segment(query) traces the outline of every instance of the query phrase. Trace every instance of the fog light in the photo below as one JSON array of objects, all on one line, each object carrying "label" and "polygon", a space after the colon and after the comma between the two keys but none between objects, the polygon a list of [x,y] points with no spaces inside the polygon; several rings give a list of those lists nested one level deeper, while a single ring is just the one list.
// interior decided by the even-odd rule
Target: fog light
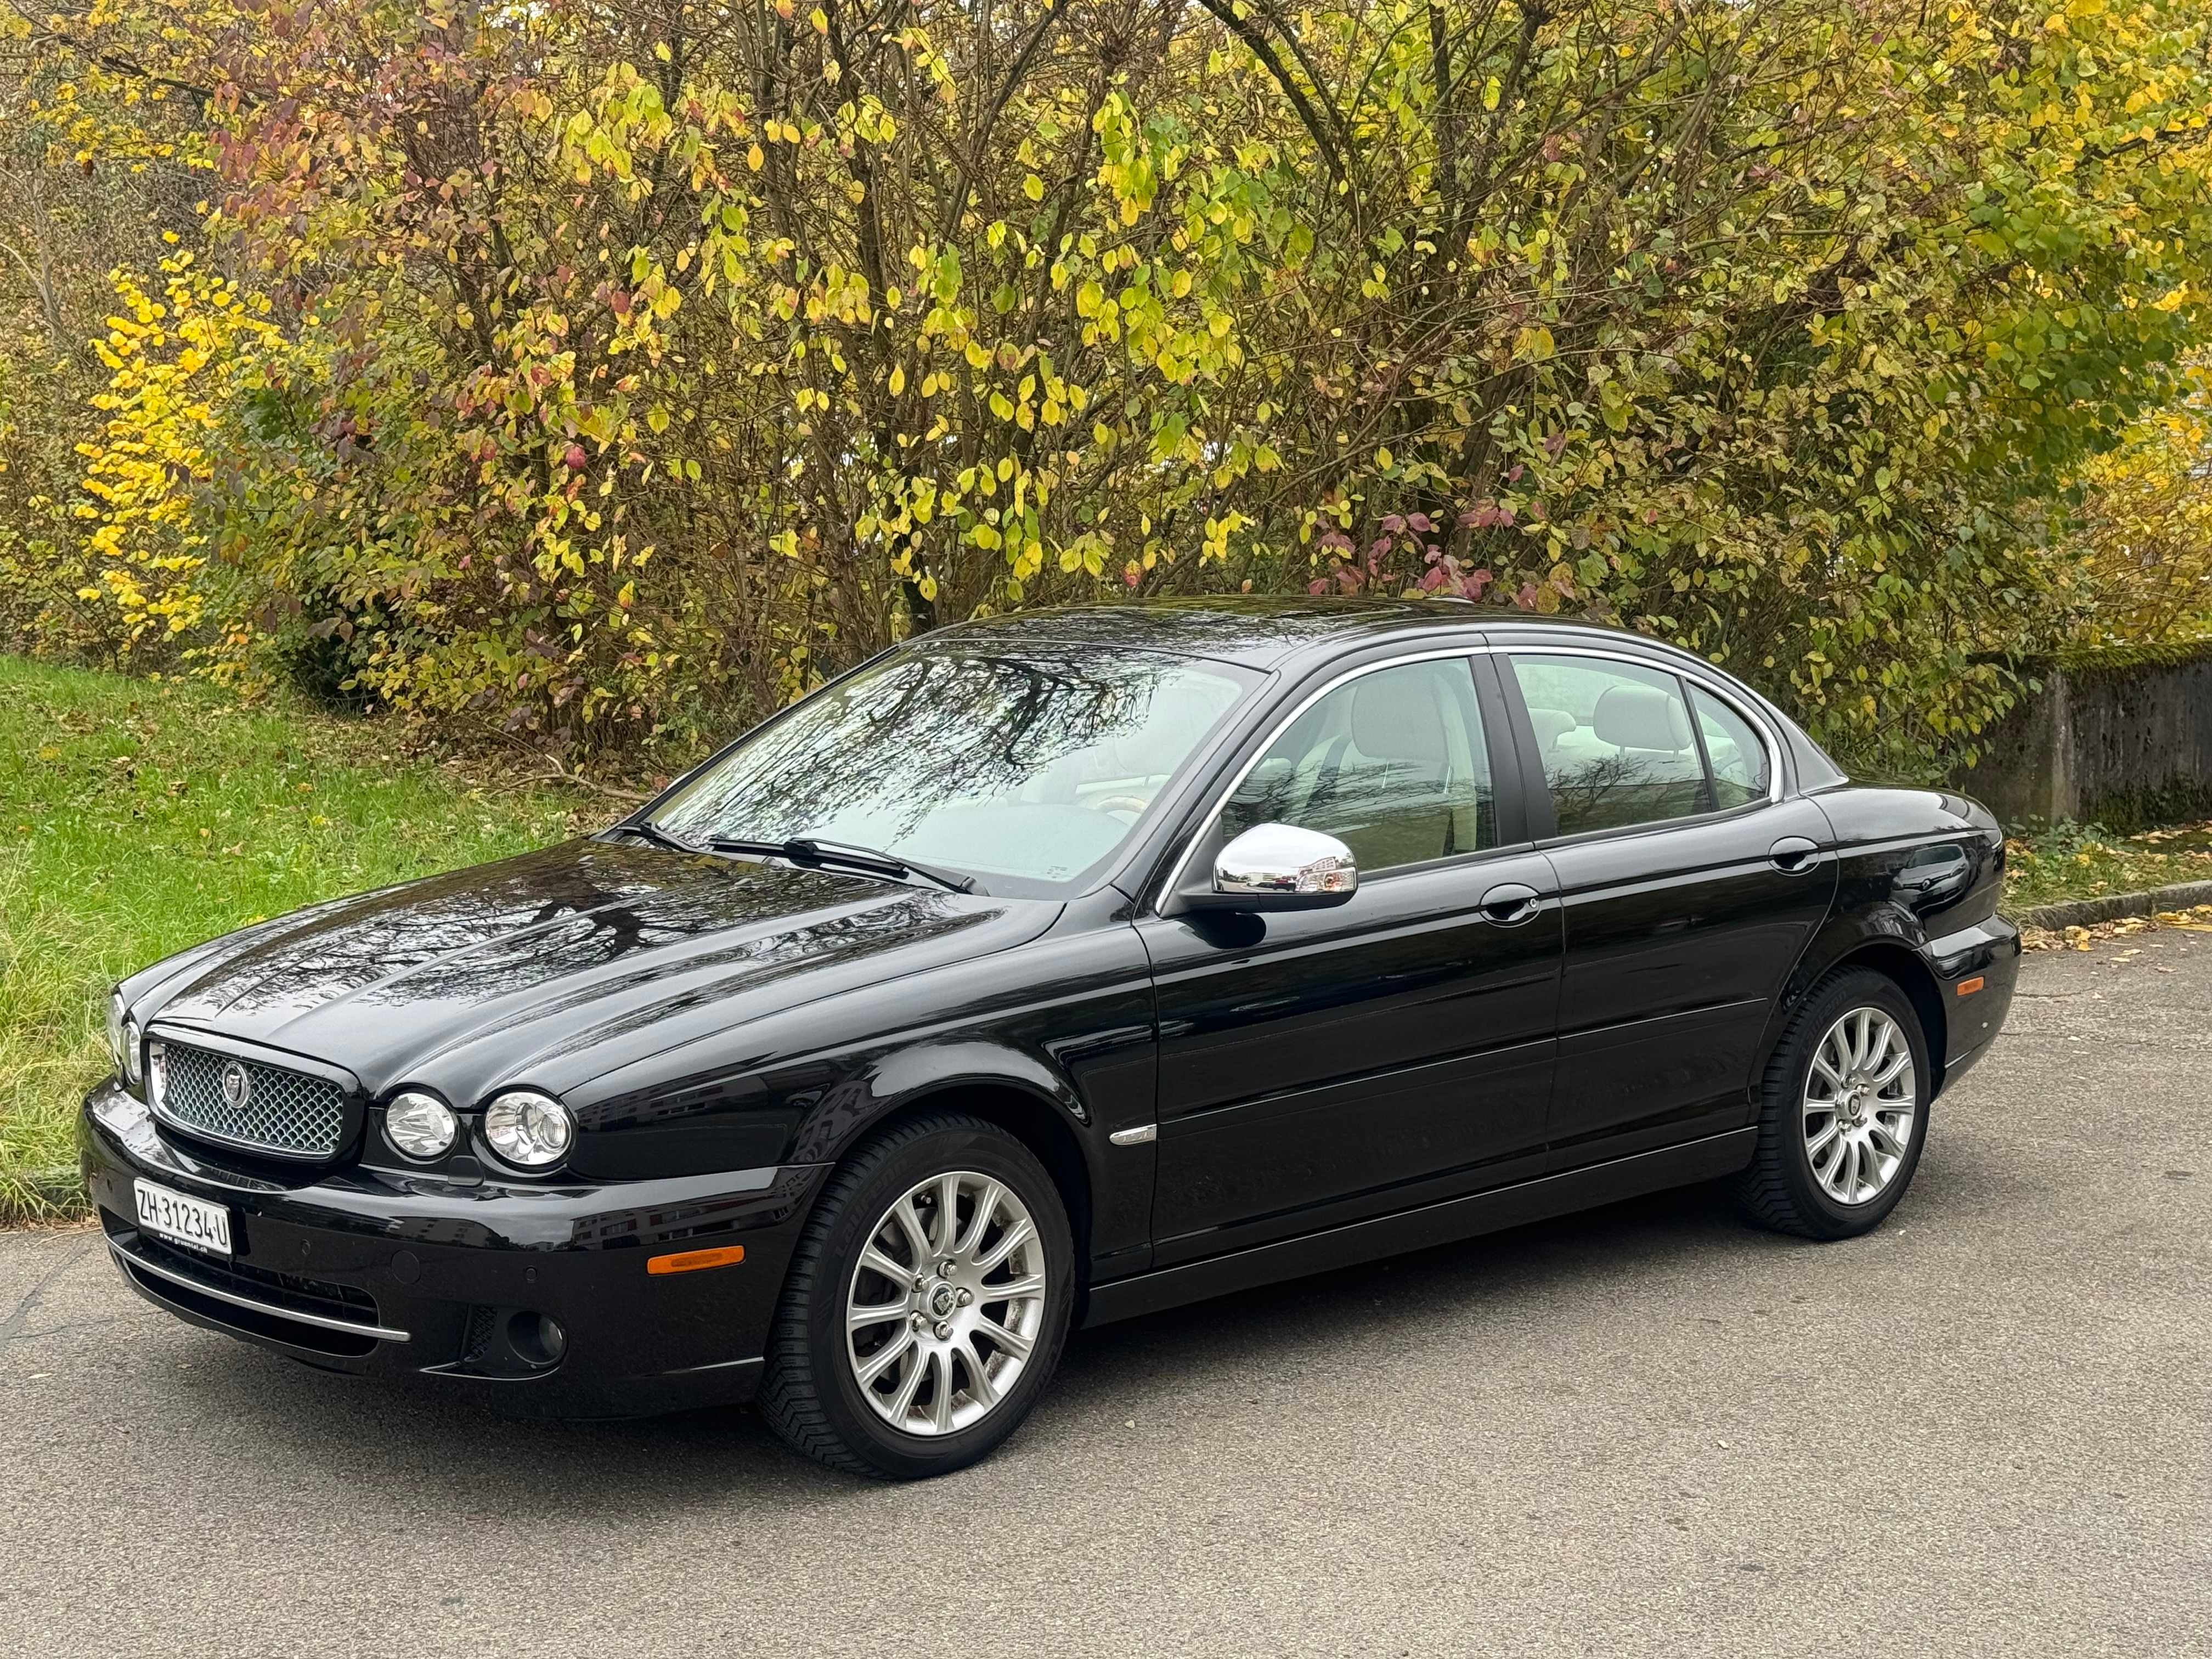
[{"label": "fog light", "polygon": [[517,1090],[496,1096],[485,1109],[483,1130],[486,1141],[503,1160],[523,1168],[538,1168],[553,1164],[565,1155],[574,1140],[574,1117],[562,1103],[539,1091]]},{"label": "fog light", "polygon": [[562,1327],[549,1315],[525,1310],[512,1316],[508,1327],[508,1341],[514,1352],[527,1363],[547,1367],[558,1362],[565,1352],[566,1338]]},{"label": "fog light", "polygon": [[395,1097],[386,1108],[386,1136],[397,1149],[410,1158],[425,1160],[441,1157],[452,1147],[459,1124],[454,1114],[441,1101],[422,1091],[410,1091]]}]

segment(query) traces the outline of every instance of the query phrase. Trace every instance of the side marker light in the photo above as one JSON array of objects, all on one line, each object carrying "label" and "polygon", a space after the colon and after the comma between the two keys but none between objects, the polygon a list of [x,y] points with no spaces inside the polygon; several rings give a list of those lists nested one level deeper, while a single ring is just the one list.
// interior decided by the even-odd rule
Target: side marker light
[{"label": "side marker light", "polygon": [[1960,981],[1956,985],[1956,994],[1962,996],[1971,994],[1983,989],[1986,980],[1982,976],[1976,976]]},{"label": "side marker light", "polygon": [[679,1273],[743,1262],[745,1254],[744,1246],[726,1246],[659,1255],[647,1259],[647,1272],[653,1275]]}]

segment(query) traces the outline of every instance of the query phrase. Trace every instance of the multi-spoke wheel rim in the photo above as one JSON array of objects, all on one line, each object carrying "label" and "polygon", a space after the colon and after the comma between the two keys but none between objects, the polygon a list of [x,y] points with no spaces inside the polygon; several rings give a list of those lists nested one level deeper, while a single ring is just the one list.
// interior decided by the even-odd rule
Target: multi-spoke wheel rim
[{"label": "multi-spoke wheel rim", "polygon": [[1828,1195],[1845,1206],[1869,1203],[1887,1188],[1901,1168],[1912,1137],[1918,1107],[1915,1072],[1909,1040],[1895,1019],[1879,1007],[1849,1010],[1831,1026],[1814,1050],[1803,1096],[1802,1124],[1807,1153],[1814,1178]]},{"label": "multi-spoke wheel rim", "polygon": [[1036,1226],[1023,1200],[1003,1182],[975,1171],[939,1175],[915,1185],[890,1206],[871,1233],[848,1289],[848,1357],[862,1395],[881,1419],[908,1434],[938,1437],[969,1427],[993,1411],[1025,1370],[1043,1327],[1048,1273]]}]

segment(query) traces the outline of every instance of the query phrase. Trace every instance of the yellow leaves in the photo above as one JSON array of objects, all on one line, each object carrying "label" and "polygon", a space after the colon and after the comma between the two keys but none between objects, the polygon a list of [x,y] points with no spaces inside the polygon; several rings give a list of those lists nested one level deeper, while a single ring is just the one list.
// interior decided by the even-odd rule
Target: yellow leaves
[{"label": "yellow leaves", "polygon": [[1025,178],[1022,187],[1024,194],[1030,202],[1041,202],[1045,195],[1045,185],[1042,178],[1034,173],[1030,173]]},{"label": "yellow leaves", "polygon": [[903,366],[895,364],[890,372],[887,383],[890,392],[895,397],[902,393],[906,384],[906,379]]},{"label": "yellow leaves", "polygon": [[761,145],[756,142],[748,146],[744,157],[746,166],[753,172],[759,172],[765,164],[765,154]]}]

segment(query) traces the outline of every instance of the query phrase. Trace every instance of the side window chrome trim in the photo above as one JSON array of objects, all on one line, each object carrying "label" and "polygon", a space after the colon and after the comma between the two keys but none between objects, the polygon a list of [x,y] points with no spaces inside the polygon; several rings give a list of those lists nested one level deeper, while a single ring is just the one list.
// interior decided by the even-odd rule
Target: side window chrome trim
[{"label": "side window chrome trim", "polygon": [[[1672,674],[1711,696],[1747,721],[1758,735],[1765,751],[1769,781],[1765,801],[1648,823],[1585,832],[1590,837],[1638,832],[1663,826],[1692,823],[1743,812],[1780,802],[1784,792],[1779,738],[1765,719],[1728,689],[1692,667],[1623,652],[1569,645],[1554,646],[1526,642],[1471,643],[1390,658],[1356,667],[1328,680],[1292,707],[1264,736],[1209,805],[1152,896],[1150,908],[1156,913],[1164,908],[1184,879],[1195,849],[1234,793],[1288,727],[1316,703],[1346,684],[1381,670],[1424,662],[1485,656],[1543,655],[1589,658]],[[1516,679],[1506,690],[1526,707],[1526,698]],[[1541,844],[1582,839],[1553,836]],[[1469,857],[1504,848],[1481,849]]]},{"label": "side window chrome trim", "polygon": [[1349,669],[1322,684],[1296,704],[1261,738],[1247,758],[1212,799],[1170,866],[1169,874],[1152,894],[1150,907],[1155,914],[1164,909],[1187,876],[1190,861],[1206,833],[1248,776],[1289,727],[1318,702],[1344,685],[1371,673],[1424,662],[1471,659],[1492,648],[1477,644],[1464,645],[1389,658]]},{"label": "side window chrome trim", "polygon": [[[1486,647],[1493,653],[1504,656],[1571,656],[1622,663],[1650,672],[1668,672],[1716,699],[1747,722],[1757,734],[1765,753],[1768,783],[1765,805],[1780,802],[1784,792],[1778,738],[1763,717],[1744,706],[1735,695],[1692,668],[1619,652],[1578,647],[1553,647],[1517,643]],[[1636,825],[1617,826],[1620,830],[1638,830],[1718,816],[1718,812],[1707,812]],[[1516,677],[1510,689],[1527,708],[1527,698]],[[1754,802],[1719,811],[1740,812]],[[1696,719],[1693,704],[1685,711]],[[1607,831],[1589,831],[1593,836]]]}]

